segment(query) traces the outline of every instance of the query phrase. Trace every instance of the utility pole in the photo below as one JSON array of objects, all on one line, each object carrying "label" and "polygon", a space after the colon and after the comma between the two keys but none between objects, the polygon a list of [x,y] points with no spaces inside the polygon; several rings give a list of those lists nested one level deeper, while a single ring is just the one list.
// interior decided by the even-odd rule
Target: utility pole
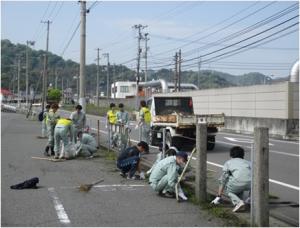
[{"label": "utility pole", "polygon": [[146,37],[150,34],[149,33],[145,33],[144,35],[145,43],[145,82],[147,82],[147,52],[148,50],[147,41],[150,39]]},{"label": "utility pole", "polygon": [[[114,90],[116,88],[115,87],[116,83],[115,85],[116,77],[115,66],[115,62],[113,65],[113,71],[112,82],[114,86]],[[116,96],[116,92],[114,91],[114,97],[113,97],[115,100]]]},{"label": "utility pole", "polygon": [[80,88],[79,103],[82,107],[85,112],[86,109],[85,90],[85,78],[86,52],[86,12],[87,14],[86,7],[86,1],[80,1],[81,5],[81,26],[80,53]]},{"label": "utility pole", "polygon": [[63,103],[64,101],[64,87],[63,82],[63,78],[61,75],[61,85],[62,97]]},{"label": "utility pole", "polygon": [[148,26],[144,26],[140,24],[136,25],[134,25],[133,28],[138,30],[138,45],[137,60],[137,64],[136,81],[136,109],[138,109],[138,89],[140,80],[140,76],[139,72],[140,68],[140,59],[141,51],[140,42],[142,38],[141,29],[143,29],[147,27]]},{"label": "utility pole", "polygon": [[97,62],[97,72],[96,87],[96,95],[97,103],[97,107],[99,107],[99,63],[100,59],[99,54],[100,50],[99,48],[95,49],[97,50],[97,60],[96,58]]},{"label": "utility pole", "polygon": [[178,58],[178,62],[177,60],[178,66],[178,90],[176,91],[180,91],[181,83],[181,60],[182,62],[181,55],[181,48],[179,51]]},{"label": "utility pole", "polygon": [[18,66],[17,64],[18,69],[17,80],[18,96],[18,100],[17,103],[19,108],[20,106],[20,100],[21,96],[20,91],[20,79],[21,63],[21,57],[22,56],[18,55],[18,61],[17,59],[18,63]]},{"label": "utility pole", "polygon": [[59,70],[55,69],[55,89],[57,89],[58,75],[58,71]]},{"label": "utility pole", "polygon": [[35,43],[34,41],[28,41],[27,39],[26,44],[26,106],[28,106],[28,101],[29,85],[29,78],[28,73],[29,75],[29,50],[28,46],[31,45],[33,46]]},{"label": "utility pole", "polygon": [[175,61],[174,76],[174,91],[177,92],[178,90],[178,53],[176,52],[174,57]]},{"label": "utility pole", "polygon": [[47,20],[48,21],[41,21],[41,23],[47,24],[47,33],[46,48],[46,52],[44,56],[44,63],[43,80],[43,89],[42,106],[42,111],[44,111],[44,109],[46,98],[47,86],[48,68],[48,58],[49,40],[49,29],[51,21]]},{"label": "utility pole", "polygon": [[110,65],[109,60],[109,53],[104,53],[103,55],[106,59],[107,57],[107,100],[109,97],[109,88],[110,90],[109,85],[109,63]]},{"label": "utility pole", "polygon": [[197,83],[199,90],[200,88],[200,74],[201,62],[201,58],[200,56],[198,63],[198,76]]}]

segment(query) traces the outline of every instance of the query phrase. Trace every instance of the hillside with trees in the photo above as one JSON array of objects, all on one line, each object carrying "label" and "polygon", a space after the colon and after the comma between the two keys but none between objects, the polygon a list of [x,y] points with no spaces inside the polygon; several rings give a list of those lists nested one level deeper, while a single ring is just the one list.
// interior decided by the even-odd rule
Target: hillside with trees
[{"label": "hillside with trees", "polygon": [[[237,76],[222,72],[211,70],[202,70],[199,72],[191,71],[183,71],[181,77],[182,83],[192,83],[198,86],[198,80],[201,89],[210,88],[217,88],[246,85],[263,84],[266,76],[260,73],[249,73]],[[7,40],[1,40],[1,87],[16,91],[17,85],[17,59],[20,55],[21,61],[20,81],[21,91],[25,90],[26,45],[20,44],[14,44]],[[71,60],[66,60],[56,54],[48,53],[48,82],[55,86],[55,79],[57,74],[57,88],[62,89],[62,83],[64,88],[71,88],[76,94],[77,82],[76,78],[79,74],[79,64]],[[42,91],[42,74],[45,50],[34,50],[29,47],[29,84],[34,86],[38,93]],[[135,81],[135,72],[123,65],[109,65],[110,84],[116,81]],[[86,94],[95,94],[96,88],[96,64],[90,64],[86,66]],[[164,79],[172,83],[174,76],[174,72],[169,69],[161,69],[156,71],[149,69],[148,74],[148,80]],[[104,65],[100,65],[100,91],[106,92],[106,83],[107,67]],[[144,77],[141,72],[141,81]]]}]

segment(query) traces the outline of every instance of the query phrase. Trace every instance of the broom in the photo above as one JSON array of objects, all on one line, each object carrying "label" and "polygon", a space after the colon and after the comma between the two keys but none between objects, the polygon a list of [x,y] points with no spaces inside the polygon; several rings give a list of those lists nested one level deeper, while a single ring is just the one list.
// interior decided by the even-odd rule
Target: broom
[{"label": "broom", "polygon": [[186,171],[187,167],[188,167],[193,155],[196,150],[196,148],[194,148],[190,155],[190,156],[180,176],[179,177],[177,182],[175,186],[175,191],[176,199],[179,203],[178,188],[180,183]]},{"label": "broom", "polygon": [[91,188],[95,185],[100,183],[104,181],[104,179],[101,179],[101,180],[94,182],[91,184],[81,184],[79,187],[79,191],[84,192],[89,192]]}]

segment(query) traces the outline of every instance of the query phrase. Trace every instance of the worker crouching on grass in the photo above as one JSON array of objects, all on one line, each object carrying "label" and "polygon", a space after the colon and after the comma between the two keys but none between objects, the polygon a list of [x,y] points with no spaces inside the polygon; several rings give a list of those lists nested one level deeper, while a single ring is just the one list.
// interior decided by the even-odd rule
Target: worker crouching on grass
[{"label": "worker crouching on grass", "polygon": [[[231,200],[234,206],[233,212],[237,212],[243,209],[246,203],[248,204],[250,201],[249,193],[251,188],[251,167],[250,162],[244,159],[244,149],[238,146],[231,147],[230,154],[231,159],[225,162],[222,174],[220,178],[220,184],[217,197],[210,203],[215,204],[219,204],[223,193],[225,190],[225,193]],[[248,193],[248,197],[245,202],[240,198],[246,198],[245,193]]]},{"label": "worker crouching on grass", "polygon": [[[136,146],[126,148],[126,149],[122,151],[117,160],[117,166],[121,171],[120,175],[123,177],[127,177],[127,179],[145,179],[145,175],[144,172],[141,172],[140,163],[141,152],[148,152],[149,148],[148,144],[144,141],[140,141]],[[135,175],[136,171],[138,171],[140,175]]]},{"label": "worker crouching on grass", "polygon": [[[62,158],[70,158],[75,155],[75,150],[73,149],[74,152],[73,155],[69,155],[70,144],[74,145],[74,135],[73,137],[74,132],[74,128],[72,122],[72,121],[73,120],[69,119],[62,118],[58,120],[56,125],[55,128],[54,136],[55,142],[54,150],[55,154],[55,159]],[[62,146],[61,150],[60,151],[60,146],[61,140],[63,145]]]},{"label": "worker crouching on grass", "polygon": [[[186,152],[179,152],[174,156],[170,156],[163,159],[156,164],[153,169],[149,178],[149,182],[154,191],[159,192],[157,193],[161,196],[170,197],[175,197],[175,186],[177,182],[178,176],[178,172],[180,168],[184,167],[188,156]],[[187,198],[184,194],[183,191],[179,185],[178,194],[178,196],[183,200],[187,200]]]}]

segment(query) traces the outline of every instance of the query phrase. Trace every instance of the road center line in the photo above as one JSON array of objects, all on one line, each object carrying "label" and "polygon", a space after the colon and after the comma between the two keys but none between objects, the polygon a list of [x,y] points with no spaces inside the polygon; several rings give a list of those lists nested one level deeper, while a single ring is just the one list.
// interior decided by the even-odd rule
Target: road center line
[{"label": "road center line", "polygon": [[50,188],[48,188],[49,193],[53,201],[54,205],[54,207],[56,211],[59,221],[63,224],[70,224],[70,221],[67,214],[66,213],[62,204],[58,197],[56,192],[54,188],[52,187]]},{"label": "road center line", "polygon": [[[247,135],[243,135],[236,133],[236,134],[224,132],[221,131],[217,134],[220,135],[228,135],[238,137],[253,139],[253,136]],[[291,144],[299,145],[299,142],[293,141],[289,141],[277,139],[270,138],[269,141],[273,141],[282,143]]]},{"label": "road center line", "polygon": [[[272,153],[284,155],[296,157],[299,157],[299,154],[294,154],[283,152],[271,150],[268,151],[271,153]],[[235,146],[241,146],[241,144],[235,143],[226,142],[218,140],[217,143],[225,144]],[[249,146],[242,145],[242,147],[245,147],[251,149],[251,147]]]}]

